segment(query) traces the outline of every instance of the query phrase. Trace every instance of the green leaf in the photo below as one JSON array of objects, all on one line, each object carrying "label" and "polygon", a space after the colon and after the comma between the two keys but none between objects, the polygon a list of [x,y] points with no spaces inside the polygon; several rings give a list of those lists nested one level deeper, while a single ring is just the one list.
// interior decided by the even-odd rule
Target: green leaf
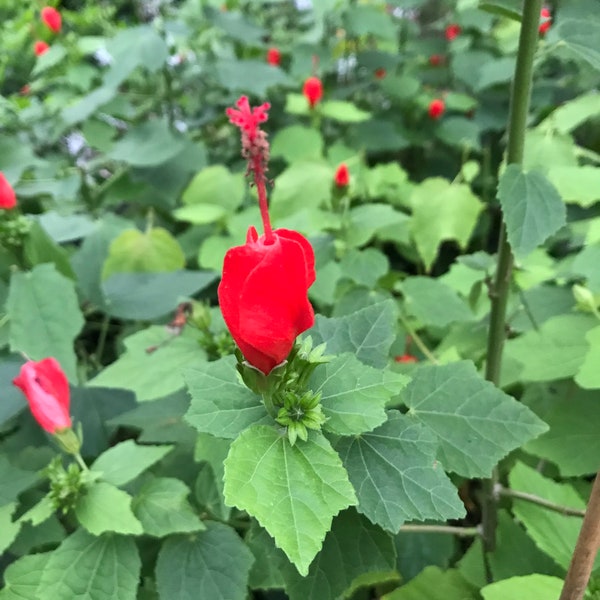
[{"label": "green leaf", "polygon": [[306,127],[301,125],[293,125],[279,130],[273,139],[271,146],[271,156],[276,157],[282,157],[289,163],[305,160],[317,160],[322,158],[324,141],[320,133],[313,128]]},{"label": "green leaf", "polygon": [[518,338],[509,341],[506,345],[506,355],[516,359],[523,364],[522,379],[526,381],[551,381],[576,375],[583,363],[589,348],[589,344],[586,340],[586,334],[597,322],[595,318],[589,315],[573,314],[564,314],[552,318],[543,323],[539,329],[530,331]]},{"label": "green leaf", "polygon": [[161,600],[187,600],[200,597],[213,600],[245,600],[247,596],[247,584],[249,571],[252,563],[252,555],[244,543],[233,529],[221,523],[207,522],[207,529],[192,536],[174,536],[164,542],[159,553],[156,568],[156,583]]},{"label": "green leaf", "polygon": [[41,579],[43,571],[51,556],[50,552],[23,556],[8,566],[4,573],[4,586],[0,593],[0,600],[39,600],[40,596],[37,595],[37,589]]},{"label": "green leaf", "polygon": [[102,270],[102,279],[104,280],[116,273],[157,272],[167,272],[176,271],[185,267],[185,257],[179,244],[167,230],[162,228],[152,228],[142,232],[137,229],[131,229],[124,231],[110,244],[109,253]]},{"label": "green leaf", "polygon": [[392,299],[367,307],[347,316],[334,318],[330,318],[320,315],[316,316],[315,324],[307,335],[311,335],[315,344],[326,343],[327,353],[332,354],[339,354],[352,351],[359,360],[368,365],[378,368],[383,368],[389,360],[389,352],[392,344],[396,338],[396,329],[397,311],[396,304]]},{"label": "green leaf", "polygon": [[525,575],[527,576],[514,577],[493,583],[486,586],[480,590],[484,600],[505,600],[508,598],[529,598],[537,600],[555,600],[560,596],[564,583],[561,578],[545,575],[537,574]]},{"label": "green leaf", "polygon": [[[522,522],[530,536],[539,548],[546,553],[565,569],[568,568],[581,526],[582,518],[563,515],[530,502],[513,499],[513,513]],[[585,510],[585,503],[571,485],[558,483],[546,478],[537,471],[521,463],[516,463],[509,475],[510,487],[515,490],[535,495],[554,503],[576,509]],[[595,567],[600,566],[600,557],[597,557]]]},{"label": "green leaf", "polygon": [[349,223],[345,232],[344,240],[349,247],[359,247],[369,242],[372,238],[377,236],[391,227],[397,227],[405,225],[409,219],[408,215],[396,210],[388,204],[378,203],[370,203],[351,208],[349,214]]},{"label": "green leaf", "polygon": [[465,301],[448,286],[438,279],[419,276],[417,277],[409,277],[402,282],[401,290],[405,298],[405,307],[409,314],[413,315],[424,324],[439,327],[445,327],[456,321],[471,321],[475,318]]},{"label": "green leaf", "polygon": [[117,360],[101,371],[98,375],[88,382],[89,386],[122,388],[134,391],[139,402],[163,397],[184,387],[183,370],[200,362],[205,359],[205,353],[198,343],[198,331],[185,327],[180,335],[173,336],[162,326],[152,326],[127,337],[124,341],[125,350]]},{"label": "green leaf", "polygon": [[134,479],[147,469],[160,460],[173,449],[173,446],[144,446],[136,444],[134,440],[127,440],[109,448],[96,459],[91,467],[93,471],[102,473],[101,479],[116,486],[121,486]]},{"label": "green leaf", "polygon": [[375,6],[361,5],[355,5],[350,7],[344,14],[344,23],[346,28],[355,36],[373,36],[386,39],[395,39],[397,32],[397,28],[389,15]]},{"label": "green leaf", "polygon": [[498,196],[506,222],[507,236],[514,253],[519,257],[526,256],[566,223],[566,209],[559,194],[543,173],[537,170],[526,172],[522,171],[520,165],[512,164],[507,166],[505,172],[501,175],[498,187]]},{"label": "green leaf", "polygon": [[492,1],[480,0],[478,4],[478,9],[497,15],[509,18],[518,22],[521,22],[522,16],[522,8],[520,2],[517,0],[494,0]]},{"label": "green leaf", "polygon": [[597,368],[600,363],[600,327],[596,327],[587,331],[586,340],[589,345],[589,349],[575,377],[576,383],[581,387],[588,389],[596,389],[600,388],[600,369]]},{"label": "green leaf", "polygon": [[548,426],[526,407],[480,376],[471,362],[464,361],[440,366],[424,366],[419,368],[404,392],[404,402],[409,409],[408,413],[433,431],[440,440],[439,458],[444,468],[467,477],[488,477],[496,463],[512,450],[547,430]]},{"label": "green leaf", "polygon": [[392,538],[365,519],[354,510],[350,509],[342,512],[333,521],[332,528],[325,538],[322,549],[313,562],[306,577],[301,577],[295,570],[289,569],[285,572],[286,590],[290,600],[336,600],[342,597],[347,597],[361,586],[361,582],[371,575],[376,581],[382,580],[397,579],[395,568],[395,550]]},{"label": "green leaf", "polygon": [[254,560],[249,577],[249,586],[253,589],[283,589],[285,585],[284,573],[289,576],[290,570],[290,563],[283,551],[276,546],[273,539],[264,528],[260,527],[256,521],[252,520],[244,540],[254,556]]},{"label": "green leaf", "polygon": [[221,84],[231,92],[238,92],[254,96],[265,97],[267,90],[274,86],[280,85],[287,86],[291,85],[291,79],[282,69],[258,60],[242,60],[223,58],[216,61],[214,67],[216,76]]},{"label": "green leaf", "polygon": [[336,100],[328,100],[320,104],[320,112],[322,116],[346,123],[356,123],[365,121],[371,118],[371,113],[362,110],[358,108],[351,102]]},{"label": "green leaf", "polygon": [[445,571],[435,566],[429,566],[407,584],[384,596],[380,600],[475,600],[479,597],[476,589],[468,583],[456,569],[452,569]]},{"label": "green leaf", "polygon": [[14,272],[11,277],[10,287],[6,307],[10,323],[10,346],[12,351],[25,353],[31,360],[39,360],[51,356],[57,359],[70,380],[76,380],[76,359],[73,347],[73,340],[79,333],[84,323],[72,281],[59,274],[53,264],[37,265],[31,272]]},{"label": "green leaf", "polygon": [[172,158],[183,150],[185,143],[183,137],[173,135],[166,119],[154,119],[132,126],[123,137],[114,144],[112,149],[108,152],[108,156],[114,160],[125,162],[133,166],[142,167],[148,167],[160,165]]},{"label": "green leaf", "polygon": [[89,534],[84,529],[79,529],[61,543],[59,547],[52,552],[44,568],[37,592],[40,598],[54,598],[64,600],[135,600],[138,586],[141,567],[140,557],[134,540],[124,536],[106,535],[97,538]]},{"label": "green leaf", "polygon": [[275,428],[264,426],[253,426],[242,433],[233,443],[225,463],[225,486],[224,491],[226,503],[249,513],[267,530],[302,575],[306,575],[310,564],[320,549],[325,535],[330,528],[332,519],[338,512],[356,503],[356,497],[340,459],[328,442],[319,432],[311,431],[306,442],[298,441],[293,447]]},{"label": "green leaf", "polygon": [[10,503],[17,499],[20,493],[33,485],[39,479],[39,475],[34,472],[24,470],[11,464],[5,454],[0,454],[0,506]]},{"label": "green leaf", "polygon": [[593,67],[597,70],[600,70],[600,51],[595,41],[600,38],[600,19],[596,18],[591,18],[586,20],[580,19],[566,19],[561,21],[557,28],[557,33],[560,39],[576,54],[585,60]]},{"label": "green leaf", "polygon": [[445,179],[437,178],[430,178],[415,187],[411,199],[413,210],[411,229],[418,251],[425,264],[426,268],[430,269],[436,258],[439,246],[443,241],[454,240],[465,250],[483,206],[476,196],[472,193],[468,185],[460,184],[452,184]]},{"label": "green leaf", "polygon": [[470,149],[481,150],[480,137],[481,131],[478,124],[467,118],[458,116],[453,116],[444,119],[436,129],[435,133],[438,138],[449,145],[468,150]]},{"label": "green leaf", "polygon": [[131,510],[131,496],[125,492],[108,483],[100,481],[92,484],[88,487],[85,494],[79,499],[75,508],[75,514],[80,524],[92,534],[98,536],[105,532],[112,532],[139,535],[143,533],[143,528]]},{"label": "green leaf", "polygon": [[402,579],[406,582],[414,578],[426,567],[432,565],[447,569],[456,551],[456,545],[454,537],[443,533],[425,532],[413,532],[401,531],[395,538],[395,543],[397,555],[397,567]]},{"label": "green leaf", "polygon": [[229,356],[216,361],[200,364],[197,369],[185,371],[184,375],[192,400],[185,419],[199,431],[223,438],[234,438],[248,427],[254,424],[272,422],[260,398],[239,382],[235,357]]},{"label": "green leaf", "polygon": [[327,420],[324,425],[325,429],[339,435],[354,435],[371,430],[386,421],[385,405],[391,398],[399,393],[406,383],[406,377],[388,371],[378,370],[363,364],[352,354],[343,354],[316,369],[310,380],[310,388],[315,392],[321,394],[321,405]]},{"label": "green leaf", "polygon": [[13,521],[12,516],[16,508],[17,504],[13,502],[4,506],[0,505],[0,553],[3,553],[13,542],[19,533],[21,526],[21,521]]},{"label": "green leaf", "polygon": [[392,532],[397,532],[404,521],[433,519],[442,521],[447,519],[464,517],[465,509],[458,497],[456,489],[435,459],[438,443],[436,436],[428,429],[396,411],[390,411],[387,422],[371,432],[350,438],[342,438],[336,446],[359,500],[358,510],[375,523]]},{"label": "green leaf", "polygon": [[564,201],[570,203],[575,203],[585,208],[591,207],[594,203],[600,199],[600,168],[588,165],[575,167],[570,166],[560,167],[553,167],[548,173],[548,179],[554,186]]},{"label": "green leaf", "polygon": [[[529,442],[525,447],[526,451],[540,457],[551,461],[557,465],[562,476],[566,477],[586,475],[594,473],[600,469],[600,437],[598,433],[598,423],[600,423],[600,405],[596,392],[588,392],[576,389],[570,383],[528,389],[523,400],[533,411],[549,425],[550,429],[538,438]],[[600,363],[596,362],[596,370]]]},{"label": "green leaf", "polygon": [[232,174],[226,167],[219,165],[213,165],[205,168],[194,177],[183,193],[182,200],[185,206],[173,212],[176,218],[198,224],[210,223],[218,220],[237,209],[243,201],[245,193],[245,187],[243,177],[239,174]]},{"label": "green leaf", "polygon": [[187,500],[190,490],[181,480],[173,478],[153,478],[144,484],[135,498],[132,505],[133,511],[142,524],[145,534],[157,537],[161,537],[176,533],[189,533],[205,529],[204,525]]},{"label": "green leaf", "polygon": [[389,260],[386,255],[374,248],[368,248],[364,250],[351,249],[341,258],[340,265],[342,275],[351,279],[360,285],[372,288],[376,286],[377,281],[389,271]]},{"label": "green leaf", "polygon": [[[554,129],[563,134],[569,133],[586,121],[596,116],[600,113],[600,97],[593,91],[586,94],[579,95],[572,99],[559,105],[542,123],[539,128],[546,126],[549,129]],[[553,168],[548,174],[551,179]]]},{"label": "green leaf", "polygon": [[28,264],[32,267],[38,264],[45,263],[53,263],[59,273],[70,279],[75,279],[75,275],[70,265],[68,255],[66,251],[53,241],[42,227],[37,221],[33,221],[28,234],[24,242],[23,251]]}]

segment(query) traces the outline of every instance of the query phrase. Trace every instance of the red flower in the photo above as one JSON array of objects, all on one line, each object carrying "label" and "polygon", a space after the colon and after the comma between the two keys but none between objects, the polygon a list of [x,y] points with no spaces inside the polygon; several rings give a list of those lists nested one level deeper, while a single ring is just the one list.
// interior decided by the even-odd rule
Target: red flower
[{"label": "red flower", "polygon": [[281,53],[277,48],[273,47],[268,49],[267,53],[266,58],[268,64],[276,66],[280,65],[281,59]]},{"label": "red flower", "polygon": [[287,358],[298,335],[311,327],[314,322],[314,313],[307,296],[307,290],[315,280],[314,253],[310,243],[300,234],[291,230],[279,229],[272,232],[272,242],[268,242],[265,234],[259,237],[254,227],[249,227],[246,245],[231,248],[225,256],[222,279],[218,289],[219,302],[224,319],[236,343],[249,363],[266,374]]},{"label": "red flower", "polygon": [[56,33],[60,32],[62,23],[61,15],[58,10],[52,7],[44,7],[41,11],[41,18],[45,25],[51,30]]},{"label": "red flower", "polygon": [[436,54],[430,56],[429,61],[430,65],[436,67],[441,65],[445,63],[445,59],[444,55]]},{"label": "red flower", "polygon": [[461,27],[457,24],[451,24],[446,27],[445,32],[445,36],[448,41],[451,41],[455,39],[461,32]]},{"label": "red flower", "polygon": [[540,18],[542,21],[539,26],[539,33],[543,36],[547,32],[551,25],[552,20],[551,17],[551,11],[545,7],[541,9]]},{"label": "red flower", "polygon": [[383,79],[386,75],[386,70],[383,68],[379,68],[375,70],[374,73],[375,78],[379,79]]},{"label": "red flower", "polygon": [[321,99],[323,95],[323,88],[321,80],[318,78],[313,76],[308,78],[305,82],[303,86],[303,95],[307,98],[310,108],[314,108],[314,107]]},{"label": "red flower", "polygon": [[445,104],[443,100],[439,99],[435,99],[430,102],[428,109],[428,113],[430,118],[436,120],[441,117],[445,110]]},{"label": "red flower", "polygon": [[338,187],[345,187],[349,185],[350,176],[348,168],[346,164],[342,163],[337,169],[334,177],[335,185]]},{"label": "red flower", "polygon": [[49,46],[46,42],[42,41],[36,41],[34,44],[34,52],[36,56],[40,56],[42,55],[49,50]]},{"label": "red flower", "polygon": [[400,363],[406,364],[407,363],[414,363],[418,362],[418,360],[415,356],[405,353],[405,354],[397,356],[394,358],[395,362]]},{"label": "red flower", "polygon": [[43,429],[53,434],[60,430],[71,427],[71,418],[69,413],[70,399],[70,393],[68,381],[58,362],[54,358],[50,357],[37,362],[31,361],[26,362],[21,368],[20,373],[13,381],[14,385],[20,388],[27,398],[32,414]]},{"label": "red flower", "polygon": [[13,189],[2,172],[0,172],[0,209],[11,209],[15,207],[17,203],[15,193]]}]

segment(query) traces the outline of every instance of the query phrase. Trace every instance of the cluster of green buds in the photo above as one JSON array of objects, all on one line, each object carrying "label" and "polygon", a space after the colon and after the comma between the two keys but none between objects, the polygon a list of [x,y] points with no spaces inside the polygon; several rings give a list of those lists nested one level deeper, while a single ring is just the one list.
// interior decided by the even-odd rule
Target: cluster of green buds
[{"label": "cluster of green buds", "polygon": [[27,217],[13,212],[3,211],[5,213],[0,221],[0,245],[8,248],[17,249],[22,247],[25,239],[29,233],[32,223]]},{"label": "cluster of green buds", "polygon": [[74,508],[78,501],[94,478],[91,472],[80,468],[78,464],[74,462],[70,463],[66,469],[63,464],[62,457],[56,456],[45,469],[45,474],[48,476],[50,485],[49,497],[55,509],[65,514]]},{"label": "cluster of green buds", "polygon": [[313,348],[313,340],[309,335],[300,343],[296,343],[287,360],[266,375],[245,362],[242,355],[237,350],[238,363],[237,368],[245,384],[253,391],[262,396],[266,408],[275,421],[286,428],[287,436],[292,446],[299,439],[306,441],[310,429],[319,430],[326,419],[320,404],[321,393],[314,393],[309,387],[310,376],[319,365],[329,362],[332,357],[324,355],[325,343]]}]

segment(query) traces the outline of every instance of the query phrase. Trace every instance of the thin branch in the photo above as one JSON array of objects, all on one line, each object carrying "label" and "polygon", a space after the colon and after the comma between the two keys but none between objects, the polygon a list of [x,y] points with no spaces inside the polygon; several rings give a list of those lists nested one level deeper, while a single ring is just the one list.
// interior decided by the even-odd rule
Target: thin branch
[{"label": "thin branch", "polygon": [[587,511],[557,504],[536,495],[507,488],[501,485],[497,485],[495,489],[498,495],[526,501],[540,506],[552,511],[568,516],[584,517]]},{"label": "thin branch", "polygon": [[463,527],[443,525],[419,525],[405,524],[400,527],[400,532],[423,533],[442,533],[456,535],[460,537],[474,537],[481,534],[480,527]]}]

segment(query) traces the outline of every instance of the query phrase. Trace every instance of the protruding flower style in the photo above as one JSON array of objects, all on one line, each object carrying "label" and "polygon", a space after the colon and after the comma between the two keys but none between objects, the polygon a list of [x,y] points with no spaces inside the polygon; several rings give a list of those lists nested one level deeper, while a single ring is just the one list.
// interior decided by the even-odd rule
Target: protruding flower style
[{"label": "protruding flower style", "polygon": [[445,32],[445,36],[448,41],[451,41],[455,39],[461,32],[461,27],[457,24],[451,24],[446,27]]},{"label": "protruding flower style", "polygon": [[445,56],[440,54],[434,54],[430,56],[429,61],[430,65],[436,67],[443,65],[445,62]]},{"label": "protruding flower style", "polygon": [[343,163],[339,165],[336,171],[334,178],[335,185],[338,187],[345,187],[349,185],[350,177],[349,171],[347,165]]},{"label": "protruding flower style", "polygon": [[441,99],[434,99],[429,103],[428,112],[430,118],[434,120],[438,119],[442,116],[445,111],[445,102]]},{"label": "protruding flower style", "polygon": [[539,27],[539,31],[540,35],[544,36],[551,26],[552,21],[551,17],[551,13],[549,8],[545,7],[541,9],[540,16],[541,21]]},{"label": "protruding flower style", "polygon": [[418,359],[414,356],[410,354],[406,353],[405,354],[396,356],[394,358],[395,362],[402,364],[407,364],[414,363],[418,362]]},{"label": "protruding flower style", "polygon": [[281,62],[281,53],[276,47],[272,47],[268,49],[266,57],[267,63],[274,66],[279,66]]},{"label": "protruding flower style", "polygon": [[61,15],[58,10],[53,7],[44,7],[41,11],[41,18],[45,25],[51,30],[56,33],[60,32],[62,24],[62,19]]},{"label": "protruding flower style", "polygon": [[12,187],[2,172],[0,172],[0,209],[6,209],[4,210],[13,209],[17,203],[16,199],[16,195]]},{"label": "protruding flower style", "polygon": [[34,44],[34,52],[36,56],[41,56],[48,51],[50,47],[46,42],[37,40]]},{"label": "protruding flower style", "polygon": [[13,380],[14,384],[22,390],[26,397],[32,414],[42,428],[53,435],[71,427],[72,423],[69,412],[70,408],[70,393],[68,381],[57,360],[51,357],[37,362],[29,360],[21,367],[20,374]]},{"label": "protruding flower style", "polygon": [[323,88],[321,80],[317,77],[313,76],[308,78],[305,82],[303,86],[303,93],[307,100],[311,109],[322,99],[323,93]]},{"label": "protruding flower style", "polygon": [[222,278],[218,291],[219,303],[226,324],[247,362],[266,375],[288,358],[298,335],[314,324],[314,313],[307,296],[308,289],[315,280],[314,252],[308,240],[296,231],[284,229],[272,230],[268,211],[265,182],[269,149],[266,136],[258,124],[267,120],[268,103],[251,109],[247,97],[242,96],[237,103],[237,109],[226,109],[229,120],[240,128],[242,135],[242,154],[248,161],[248,173],[252,172],[257,189],[265,235],[259,236],[255,228],[250,226],[245,245],[230,248],[225,257]]}]

